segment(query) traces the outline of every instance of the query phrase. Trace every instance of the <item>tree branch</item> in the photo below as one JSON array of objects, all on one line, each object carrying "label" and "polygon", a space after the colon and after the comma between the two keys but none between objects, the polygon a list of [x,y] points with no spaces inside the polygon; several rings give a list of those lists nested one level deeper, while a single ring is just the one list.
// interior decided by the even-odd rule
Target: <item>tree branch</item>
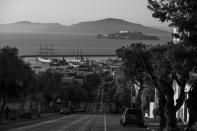
[{"label": "tree branch", "polygon": [[156,79],[154,75],[153,76],[153,72],[152,74],[150,70],[144,62],[143,61],[143,65],[146,70],[150,76],[153,81],[153,82],[155,86],[155,88],[159,89],[158,88],[158,84]]}]

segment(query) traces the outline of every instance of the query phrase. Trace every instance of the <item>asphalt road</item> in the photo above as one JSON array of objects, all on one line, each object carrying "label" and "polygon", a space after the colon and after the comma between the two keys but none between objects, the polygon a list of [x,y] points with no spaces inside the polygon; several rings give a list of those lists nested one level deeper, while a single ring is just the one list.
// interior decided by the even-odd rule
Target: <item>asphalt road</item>
[{"label": "asphalt road", "polygon": [[120,124],[120,117],[119,115],[103,114],[74,114],[72,115],[66,115],[62,117],[46,120],[36,123],[32,123],[21,127],[20,126],[12,127],[13,128],[7,130],[11,131],[146,131],[146,128],[142,128],[137,126],[131,125],[126,127],[122,127]]}]

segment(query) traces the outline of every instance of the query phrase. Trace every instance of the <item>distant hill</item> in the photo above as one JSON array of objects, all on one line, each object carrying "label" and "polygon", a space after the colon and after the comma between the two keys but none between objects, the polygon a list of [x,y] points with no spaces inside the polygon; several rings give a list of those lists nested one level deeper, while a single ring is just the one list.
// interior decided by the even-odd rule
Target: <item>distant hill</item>
[{"label": "distant hill", "polygon": [[24,21],[18,22],[11,24],[0,24],[0,32],[45,32],[68,33],[114,33],[114,32],[122,30],[135,31],[143,32],[145,34],[156,34],[158,35],[169,34],[169,32],[163,30],[157,29],[150,27],[144,26],[140,24],[133,23],[119,19],[111,18],[106,18],[108,19],[104,19],[96,21],[83,22],[69,26],[62,25],[57,23],[33,23],[28,21]]},{"label": "distant hill", "polygon": [[82,22],[81,23],[69,26],[68,28],[70,32],[77,32],[84,33],[82,32],[91,33],[113,33],[121,30],[136,31],[142,32],[146,34],[170,34],[166,31],[149,27],[144,26],[140,24],[133,23],[119,19],[109,18],[105,19],[99,20],[98,21]]},{"label": "distant hill", "polygon": [[0,32],[36,32],[34,33],[39,32],[64,32],[67,27],[58,23],[34,23],[27,21],[21,21],[19,22],[18,22],[10,24],[0,24]]}]

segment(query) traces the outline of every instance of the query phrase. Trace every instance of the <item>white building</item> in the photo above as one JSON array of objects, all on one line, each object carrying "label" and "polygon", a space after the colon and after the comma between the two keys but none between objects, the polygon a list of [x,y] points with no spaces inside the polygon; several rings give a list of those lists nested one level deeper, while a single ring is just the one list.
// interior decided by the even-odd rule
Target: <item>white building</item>
[{"label": "white building", "polygon": [[[174,35],[173,39],[173,43],[175,43],[175,44],[180,42],[180,38],[176,38]],[[178,29],[179,31],[178,27],[174,27],[173,29],[173,33],[176,34],[178,34]]]},{"label": "white building", "polygon": [[[184,102],[180,109],[177,111],[176,116],[179,120],[180,118],[184,124],[187,124],[189,119],[189,115],[188,110],[186,104],[186,103],[184,100]],[[175,80],[173,82],[174,96],[174,102],[176,105],[176,100],[177,100],[180,94],[180,88]],[[188,93],[191,87],[189,84],[186,84],[185,91],[185,101],[187,98],[188,100]]]}]

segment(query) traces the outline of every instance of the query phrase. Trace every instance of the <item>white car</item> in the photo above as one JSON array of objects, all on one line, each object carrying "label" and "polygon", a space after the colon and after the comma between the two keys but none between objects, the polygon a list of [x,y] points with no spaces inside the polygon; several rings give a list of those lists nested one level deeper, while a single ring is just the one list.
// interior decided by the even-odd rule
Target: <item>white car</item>
[{"label": "white car", "polygon": [[70,112],[69,108],[64,108],[60,110],[60,113],[63,114],[70,114]]}]

